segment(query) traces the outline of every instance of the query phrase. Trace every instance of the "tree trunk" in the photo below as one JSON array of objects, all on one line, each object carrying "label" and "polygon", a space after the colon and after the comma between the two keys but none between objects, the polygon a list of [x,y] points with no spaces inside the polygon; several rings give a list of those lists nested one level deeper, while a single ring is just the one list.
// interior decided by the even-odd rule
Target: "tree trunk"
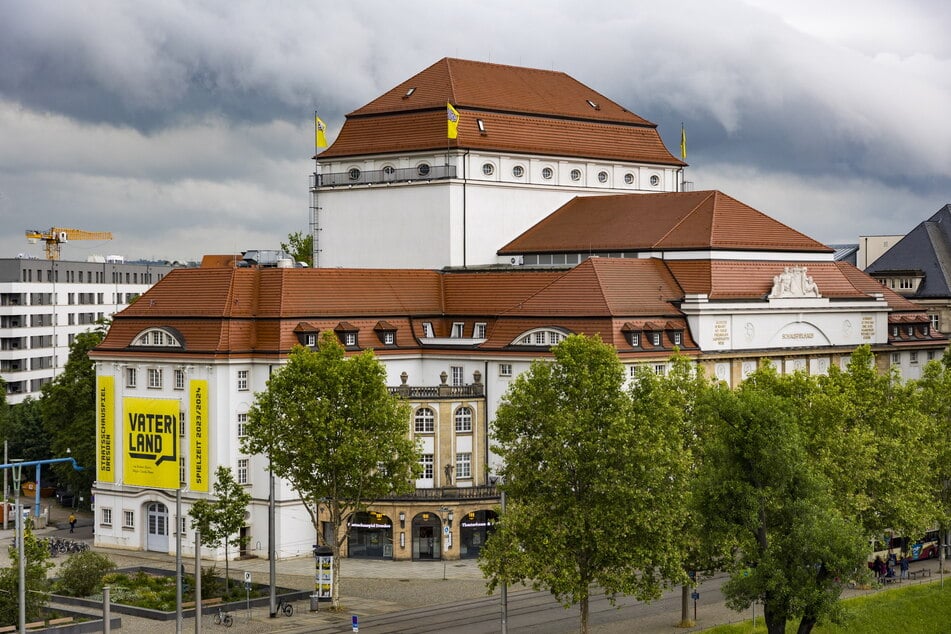
[{"label": "tree trunk", "polygon": [[786,618],[786,614],[770,608],[769,603],[764,603],[764,618],[767,628],[768,634],[785,634]]},{"label": "tree trunk", "polygon": [[800,622],[797,630],[797,634],[810,634],[816,624],[816,619],[813,617],[809,617],[803,616]]},{"label": "tree trunk", "polygon": [[229,542],[228,538],[225,538],[225,587],[226,593],[230,592],[230,585],[229,562]]},{"label": "tree trunk", "polygon": [[589,599],[586,593],[581,599],[579,604],[580,606],[581,629],[580,630],[581,634],[588,634],[589,632],[588,620],[589,616]]},{"label": "tree trunk", "polygon": [[687,585],[682,585],[681,602],[681,620],[678,626],[684,628],[693,627],[695,623],[690,614],[689,605],[689,599],[691,586]]}]

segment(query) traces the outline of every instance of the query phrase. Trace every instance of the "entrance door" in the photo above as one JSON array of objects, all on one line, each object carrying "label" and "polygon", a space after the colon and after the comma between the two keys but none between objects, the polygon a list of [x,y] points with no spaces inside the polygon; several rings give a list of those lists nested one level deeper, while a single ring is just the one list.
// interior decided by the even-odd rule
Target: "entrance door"
[{"label": "entrance door", "polygon": [[434,559],[435,555],[435,531],[433,526],[419,526],[419,559]]},{"label": "entrance door", "polygon": [[239,538],[240,542],[239,549],[239,558],[246,558],[249,554],[250,532],[250,527],[245,526],[240,528]]},{"label": "entrance door", "polygon": [[168,509],[164,504],[156,502],[148,505],[147,510],[147,524],[148,528],[146,549],[149,551],[169,552],[168,525]]}]

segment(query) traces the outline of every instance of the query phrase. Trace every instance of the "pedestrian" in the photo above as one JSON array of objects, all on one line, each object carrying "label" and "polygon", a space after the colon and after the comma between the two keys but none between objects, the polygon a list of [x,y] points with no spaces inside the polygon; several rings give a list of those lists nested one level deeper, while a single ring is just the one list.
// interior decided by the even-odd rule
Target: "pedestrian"
[{"label": "pedestrian", "polygon": [[908,557],[903,555],[900,560],[900,577],[904,580],[909,578],[909,564]]},{"label": "pedestrian", "polygon": [[71,513],[68,518],[68,523],[69,521],[70,528],[69,532],[73,534],[75,526],[77,520],[76,516],[72,513]]}]

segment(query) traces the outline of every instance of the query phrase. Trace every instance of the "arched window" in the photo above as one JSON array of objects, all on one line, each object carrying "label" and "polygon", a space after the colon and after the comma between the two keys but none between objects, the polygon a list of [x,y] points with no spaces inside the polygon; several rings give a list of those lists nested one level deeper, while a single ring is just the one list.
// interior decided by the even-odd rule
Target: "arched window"
[{"label": "arched window", "polygon": [[420,407],[416,412],[414,418],[414,428],[417,433],[430,433],[434,432],[435,422],[435,415],[433,409],[426,407]]},{"label": "arched window", "polygon": [[465,406],[458,408],[455,413],[455,432],[472,432],[472,408]]}]

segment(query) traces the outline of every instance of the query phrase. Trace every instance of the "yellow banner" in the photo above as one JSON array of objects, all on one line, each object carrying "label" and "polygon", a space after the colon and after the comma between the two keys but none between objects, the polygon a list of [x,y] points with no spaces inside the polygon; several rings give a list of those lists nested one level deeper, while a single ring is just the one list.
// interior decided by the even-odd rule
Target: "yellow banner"
[{"label": "yellow banner", "polygon": [[123,479],[125,484],[152,488],[179,489],[179,456],[178,439],[179,401],[167,399],[123,398],[123,432],[125,439],[123,462]]},{"label": "yellow banner", "polygon": [[191,462],[189,487],[191,491],[208,492],[209,473],[209,466],[208,439],[209,435],[208,390],[208,384],[206,380],[191,380],[189,383],[190,399]]},{"label": "yellow banner", "polygon": [[97,482],[115,482],[114,464],[115,460],[113,437],[114,431],[114,376],[97,376],[97,391],[96,412],[97,422],[96,442],[97,452]]}]

